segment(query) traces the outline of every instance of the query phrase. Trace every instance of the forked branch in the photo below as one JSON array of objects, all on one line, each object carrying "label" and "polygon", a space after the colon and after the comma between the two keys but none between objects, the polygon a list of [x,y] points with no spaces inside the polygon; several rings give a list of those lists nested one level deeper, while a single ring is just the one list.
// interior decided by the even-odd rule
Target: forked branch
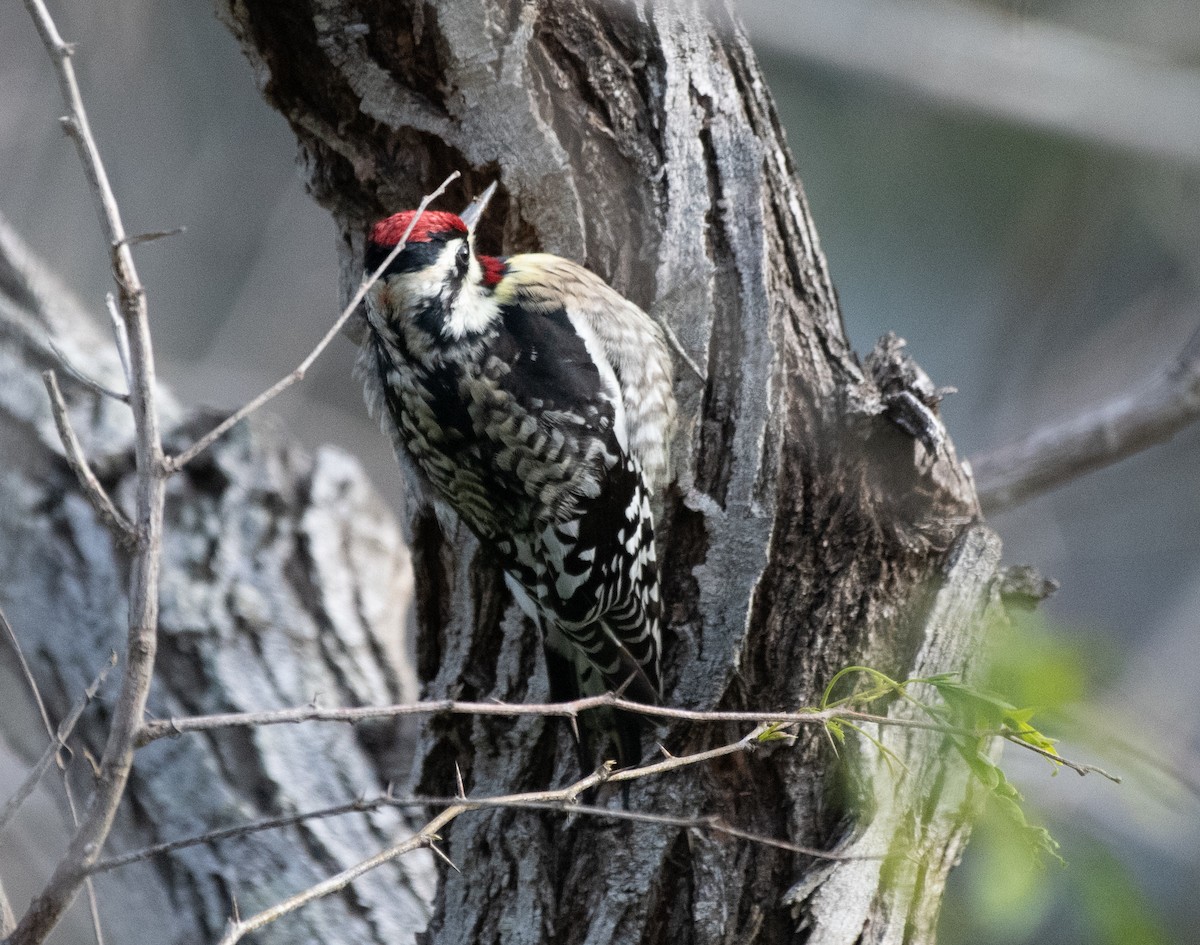
[{"label": "forked branch", "polygon": [[121,689],[98,770],[97,785],[66,851],[41,893],[36,897],[8,941],[13,945],[37,945],[52,931],[87,880],[87,870],[103,849],[125,790],[135,751],[134,739],[142,721],[153,670],[157,640],[158,590],[165,483],[155,392],[155,371],[144,292],[130,251],[119,208],[92,134],[71,61],[73,48],[62,40],[43,0],[26,0],[26,7],[55,66],[67,112],[61,123],[75,143],[94,197],[120,299],[121,314],[129,341],[130,377],[129,403],[134,417],[137,479],[135,525],[137,540],[130,568],[127,642]]},{"label": "forked branch", "polygon": [[92,471],[70,421],[69,415],[54,371],[45,371],[42,376],[50,399],[51,409],[68,464],[76,476],[85,497],[100,519],[119,541],[127,547],[133,547],[137,541],[137,531],[124,514],[117,508]]}]

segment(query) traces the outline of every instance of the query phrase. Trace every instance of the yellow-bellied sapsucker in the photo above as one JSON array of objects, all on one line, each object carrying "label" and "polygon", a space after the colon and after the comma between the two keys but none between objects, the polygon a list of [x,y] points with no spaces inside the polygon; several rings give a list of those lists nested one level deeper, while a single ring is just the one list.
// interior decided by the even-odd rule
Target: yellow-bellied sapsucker
[{"label": "yellow-bellied sapsucker", "polygon": [[[660,604],[651,493],[662,485],[668,472],[668,446],[675,417],[671,362],[662,331],[645,313],[581,266],[553,255],[523,254],[501,259],[474,252],[474,229],[492,188],[461,215],[426,210],[417,219],[404,247],[366,297],[369,330],[357,363],[369,408],[390,438],[412,485],[430,500],[448,505],[496,558],[518,603],[541,626],[552,698],[558,702],[611,690],[645,703],[657,703],[660,693]],[[641,723],[635,718],[605,713],[583,721],[606,735],[605,756],[627,766],[641,760]],[[372,273],[398,244],[416,215],[410,210],[380,221],[371,230],[364,262]],[[577,732],[582,767],[596,764],[585,732]]]}]

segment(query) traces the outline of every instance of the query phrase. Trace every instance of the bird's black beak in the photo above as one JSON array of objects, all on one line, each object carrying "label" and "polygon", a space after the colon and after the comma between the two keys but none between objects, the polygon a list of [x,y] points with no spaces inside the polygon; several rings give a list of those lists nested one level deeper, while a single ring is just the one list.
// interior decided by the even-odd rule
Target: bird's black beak
[{"label": "bird's black beak", "polygon": [[497,188],[497,182],[493,182],[485,191],[472,201],[470,205],[460,214],[460,218],[467,226],[469,233],[473,233],[480,219]]}]

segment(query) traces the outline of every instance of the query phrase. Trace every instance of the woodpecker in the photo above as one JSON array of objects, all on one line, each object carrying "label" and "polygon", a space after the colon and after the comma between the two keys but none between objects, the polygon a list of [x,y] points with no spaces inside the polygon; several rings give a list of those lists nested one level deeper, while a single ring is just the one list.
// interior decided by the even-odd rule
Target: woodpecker
[{"label": "woodpecker", "polygon": [[[441,211],[399,212],[373,225],[366,247],[365,271],[373,274],[412,226],[406,244],[365,297],[368,329],[357,363],[369,410],[389,437],[412,488],[426,500],[452,510],[497,561],[518,604],[541,628],[552,700],[563,701],[610,691],[650,705],[661,699],[661,609],[652,509],[668,474],[668,448],[675,417],[671,361],[662,330],[642,311],[581,265],[550,254],[523,254],[500,258],[475,252],[474,229],[494,190],[495,183],[460,216]],[[627,713],[587,712],[575,732],[581,767],[587,773],[597,764],[588,730],[602,737],[603,757],[626,767],[641,760],[642,721]]]}]

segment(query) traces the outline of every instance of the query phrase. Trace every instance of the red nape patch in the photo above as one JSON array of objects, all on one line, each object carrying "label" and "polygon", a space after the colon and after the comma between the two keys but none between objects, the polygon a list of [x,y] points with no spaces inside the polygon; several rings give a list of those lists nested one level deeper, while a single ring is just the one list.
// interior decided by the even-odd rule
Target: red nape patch
[{"label": "red nape patch", "polygon": [[[431,211],[425,210],[420,216],[408,237],[408,243],[426,242],[435,235],[448,233],[458,235],[464,235],[468,232],[465,223],[455,214],[443,211]],[[403,211],[376,223],[372,228],[370,239],[377,246],[392,247],[399,244],[417,211]]]},{"label": "red nape patch", "polygon": [[506,264],[502,259],[490,256],[480,255],[478,259],[482,270],[483,284],[490,288],[495,287],[503,278],[506,268]]}]

